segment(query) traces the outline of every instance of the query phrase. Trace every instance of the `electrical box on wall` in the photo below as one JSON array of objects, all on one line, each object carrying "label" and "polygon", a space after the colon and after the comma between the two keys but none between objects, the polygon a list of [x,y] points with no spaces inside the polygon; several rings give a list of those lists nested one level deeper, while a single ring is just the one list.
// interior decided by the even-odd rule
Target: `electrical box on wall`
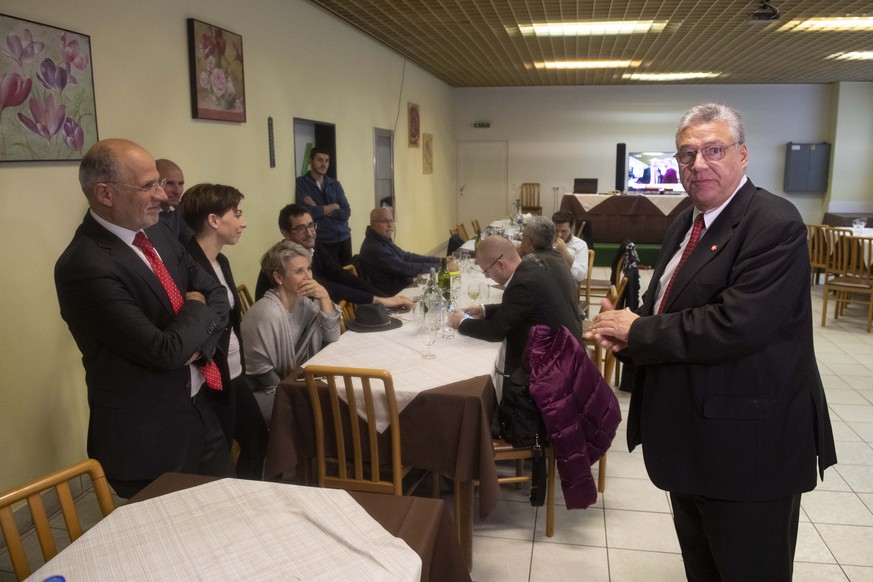
[{"label": "electrical box on wall", "polygon": [[804,144],[788,142],[786,153],[785,173],[783,191],[788,192],[823,192],[827,191],[831,148],[831,144],[823,143]]}]

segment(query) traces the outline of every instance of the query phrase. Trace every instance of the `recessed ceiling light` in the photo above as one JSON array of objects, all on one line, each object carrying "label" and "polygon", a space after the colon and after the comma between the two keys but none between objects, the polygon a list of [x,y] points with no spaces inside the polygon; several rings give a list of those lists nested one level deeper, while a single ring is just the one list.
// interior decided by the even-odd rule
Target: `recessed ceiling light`
[{"label": "recessed ceiling light", "polygon": [[636,67],[640,65],[641,61],[634,61],[626,60],[624,61],[555,61],[535,62],[534,65],[537,69],[596,69],[619,68]]},{"label": "recessed ceiling light", "polygon": [[854,51],[852,52],[838,53],[831,55],[827,58],[831,59],[842,60],[873,60],[873,51]]},{"label": "recessed ceiling light", "polygon": [[640,81],[678,81],[698,79],[716,78],[721,76],[721,73],[705,72],[686,72],[680,73],[629,73],[622,76],[623,79]]},{"label": "recessed ceiling light", "polygon": [[641,20],[643,21],[587,21],[560,23],[534,23],[530,25],[517,26],[522,35],[529,36],[533,35],[541,37],[556,36],[591,36],[637,34],[649,32],[661,32],[665,27],[668,21]]},{"label": "recessed ceiling light", "polygon": [[848,17],[844,18],[816,18],[803,21],[795,20],[788,23],[778,30],[783,31],[860,31],[873,30],[873,17]]}]

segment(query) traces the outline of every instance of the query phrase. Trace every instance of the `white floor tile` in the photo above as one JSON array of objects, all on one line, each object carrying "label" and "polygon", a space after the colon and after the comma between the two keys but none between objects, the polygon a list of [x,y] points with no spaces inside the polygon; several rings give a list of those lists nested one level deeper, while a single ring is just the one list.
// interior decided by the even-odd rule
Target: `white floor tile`
[{"label": "white floor tile", "polygon": [[873,467],[857,465],[837,465],[836,469],[855,493],[873,493]]},{"label": "white floor tile", "polygon": [[795,562],[806,562],[830,564],[835,564],[836,561],[832,554],[813,525],[810,523],[800,523],[798,529],[798,537],[795,554]]},{"label": "white floor tile", "polygon": [[633,550],[615,549],[609,548],[610,582],[673,582],[685,579],[684,567],[681,555],[673,553],[667,553]]},{"label": "white floor tile", "polygon": [[862,405],[842,404],[831,404],[829,401],[828,406],[842,420],[846,422],[862,422],[869,423],[873,422],[873,405],[869,404]]},{"label": "white floor tile", "polygon": [[531,582],[566,582],[570,580],[584,580],[588,582],[610,582],[610,572],[606,548],[570,545],[550,543],[535,543],[533,547],[533,554],[530,578]]},{"label": "white floor tile", "polygon": [[854,433],[858,435],[860,439],[868,443],[873,443],[873,423],[861,423],[851,422],[846,424]]},{"label": "white floor tile", "polygon": [[531,542],[487,537],[473,536],[473,568],[471,574],[472,580],[476,582],[529,582],[532,547]]},{"label": "white floor tile", "polygon": [[814,523],[869,526],[873,526],[873,515],[856,493],[848,492],[812,491],[802,495],[801,504],[809,519]]},{"label": "white floor tile", "polygon": [[474,535],[504,538],[531,541],[536,517],[536,509],[527,502],[509,501],[502,499],[488,517],[483,521],[474,521]]},{"label": "white floor tile", "polygon": [[795,562],[794,569],[793,582],[846,582],[849,580],[843,572],[842,568],[837,565],[817,564],[809,563]]},{"label": "white floor tile", "polygon": [[537,512],[536,526],[534,534],[536,542],[555,543],[601,547],[606,547],[606,532],[604,522],[604,510],[600,508],[576,509],[568,510],[563,506],[557,506],[555,513],[555,520],[554,537],[548,538],[545,534],[545,509]]},{"label": "white floor tile", "polygon": [[821,524],[817,524],[816,528],[824,541],[840,565],[873,566],[873,528],[856,526]]},{"label": "white floor tile", "polygon": [[647,479],[631,479],[615,477],[608,479],[606,489],[603,495],[604,499],[604,506],[608,509],[618,509],[670,513],[670,508],[666,492],[657,488]]},{"label": "white floor tile", "polygon": [[672,552],[679,553],[680,550],[671,515],[662,513],[616,510],[606,510],[606,529],[609,548],[644,550],[659,552]]},{"label": "white floor tile", "polygon": [[849,566],[843,566],[843,570],[848,577],[850,582],[873,582],[873,567]]},{"label": "white floor tile", "polygon": [[858,391],[850,387],[842,388],[829,388],[825,387],[828,405],[839,404],[860,405],[869,406],[870,404],[868,400]]},{"label": "white floor tile", "polygon": [[869,444],[865,442],[855,442],[841,441],[836,443],[836,448],[839,465],[873,465],[873,447]]},{"label": "white floor tile", "polygon": [[[864,440],[854,428],[848,423],[841,421],[834,421],[832,418],[832,428],[835,441],[850,441],[859,442]],[[869,423],[871,427],[873,427],[873,423]],[[860,425],[865,423],[856,423]],[[841,458],[839,462],[843,462]]]}]

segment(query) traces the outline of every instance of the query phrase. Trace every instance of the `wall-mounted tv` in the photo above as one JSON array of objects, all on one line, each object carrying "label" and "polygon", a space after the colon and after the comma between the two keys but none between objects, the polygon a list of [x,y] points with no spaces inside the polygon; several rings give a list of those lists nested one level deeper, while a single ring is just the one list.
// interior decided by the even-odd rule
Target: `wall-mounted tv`
[{"label": "wall-mounted tv", "polygon": [[671,152],[662,152],[649,151],[645,152],[632,152],[628,154],[627,174],[627,192],[662,193],[666,194],[675,193],[683,193],[684,189],[679,180],[679,172],[678,163]]}]

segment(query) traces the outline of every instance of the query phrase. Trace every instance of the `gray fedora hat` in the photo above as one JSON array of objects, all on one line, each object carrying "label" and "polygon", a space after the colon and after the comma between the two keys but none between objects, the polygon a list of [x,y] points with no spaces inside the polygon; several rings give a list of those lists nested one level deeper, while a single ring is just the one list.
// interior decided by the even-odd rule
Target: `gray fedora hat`
[{"label": "gray fedora hat", "polygon": [[402,324],[400,320],[389,316],[386,307],[382,304],[375,303],[371,304],[361,304],[357,306],[355,320],[347,320],[346,325],[349,330],[360,332],[371,332],[382,331],[399,328]]}]

